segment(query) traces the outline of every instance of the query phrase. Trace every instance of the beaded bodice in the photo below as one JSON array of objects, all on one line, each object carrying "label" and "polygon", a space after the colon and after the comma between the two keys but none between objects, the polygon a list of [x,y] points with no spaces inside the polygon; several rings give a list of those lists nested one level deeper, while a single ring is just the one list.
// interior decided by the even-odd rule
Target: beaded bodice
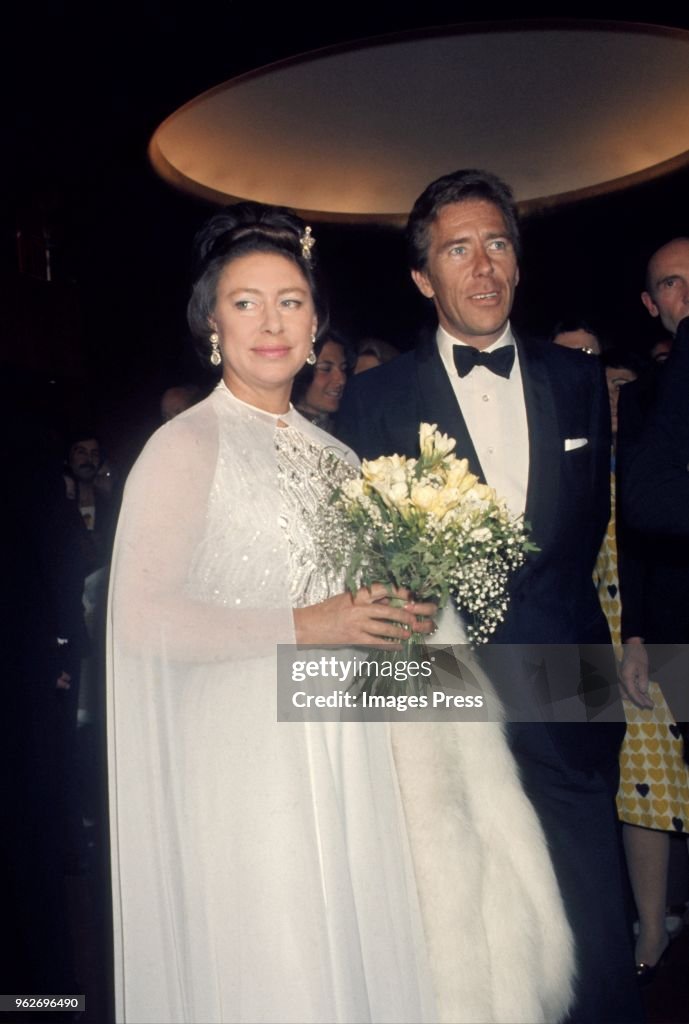
[{"label": "beaded bodice", "polygon": [[217,415],[217,460],[208,497],[203,535],[197,544],[185,590],[191,597],[231,607],[307,606],[343,590],[342,577],[330,567],[324,551],[328,540],[322,517],[334,489],[354,470],[343,458],[343,448],[292,410],[283,417],[274,417],[237,401],[221,387],[211,396]]},{"label": "beaded bodice", "polygon": [[324,447],[292,427],[276,431],[275,443],[277,454],[280,501],[279,523],[287,540],[290,584],[290,601],[295,608],[317,603],[343,590],[342,572],[334,571],[325,550],[328,540],[325,512],[333,492],[347,472],[347,466],[333,449]]}]

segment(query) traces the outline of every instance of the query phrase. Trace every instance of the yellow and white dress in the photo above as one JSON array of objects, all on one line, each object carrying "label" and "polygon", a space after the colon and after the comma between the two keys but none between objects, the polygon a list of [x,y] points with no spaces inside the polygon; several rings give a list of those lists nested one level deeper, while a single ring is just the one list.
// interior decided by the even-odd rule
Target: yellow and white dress
[{"label": "yellow and white dress", "polygon": [[[658,684],[651,681],[648,692],[655,706],[651,709],[640,709],[629,701],[624,701],[627,729],[620,756],[621,779],[617,797],[618,816],[624,823],[670,832],[689,833],[689,768],[683,758],[683,745],[677,724]],[[594,574],[602,607],[607,619],[618,658],[621,654],[621,603],[619,591],[617,548],[615,520],[615,474],[611,478],[611,518],[598,558]]]}]

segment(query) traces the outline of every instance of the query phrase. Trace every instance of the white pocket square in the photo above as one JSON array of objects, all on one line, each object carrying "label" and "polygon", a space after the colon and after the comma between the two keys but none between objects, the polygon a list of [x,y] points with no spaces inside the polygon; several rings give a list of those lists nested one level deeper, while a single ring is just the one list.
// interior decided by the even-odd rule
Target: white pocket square
[{"label": "white pocket square", "polygon": [[578,449],[588,444],[588,438],[568,438],[564,440],[564,449],[566,452]]}]

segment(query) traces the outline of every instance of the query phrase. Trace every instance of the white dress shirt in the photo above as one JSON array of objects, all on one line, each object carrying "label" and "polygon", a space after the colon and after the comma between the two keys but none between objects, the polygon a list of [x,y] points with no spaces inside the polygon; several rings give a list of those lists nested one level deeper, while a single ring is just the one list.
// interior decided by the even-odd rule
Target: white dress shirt
[{"label": "white dress shirt", "polygon": [[[508,322],[502,335],[484,351],[490,352],[507,345],[515,346],[515,359],[509,378],[503,378],[484,366],[476,365],[467,376],[460,378],[454,365],[453,346],[465,344],[438,327],[436,338],[440,356],[451,383],[488,484],[505,500],[512,514],[516,516],[525,512],[529,467],[529,443],[526,411],[518,351]],[[458,446],[457,456],[463,455]]]}]

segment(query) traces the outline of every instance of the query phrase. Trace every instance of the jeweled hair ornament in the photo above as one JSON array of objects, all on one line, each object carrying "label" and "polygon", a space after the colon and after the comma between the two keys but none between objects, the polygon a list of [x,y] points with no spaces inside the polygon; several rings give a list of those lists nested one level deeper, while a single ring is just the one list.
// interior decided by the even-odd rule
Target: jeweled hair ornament
[{"label": "jeweled hair ornament", "polygon": [[299,240],[300,241],[302,257],[308,262],[311,262],[312,258],[312,250],[316,242],[315,238],[313,237],[311,227],[307,225]]}]

